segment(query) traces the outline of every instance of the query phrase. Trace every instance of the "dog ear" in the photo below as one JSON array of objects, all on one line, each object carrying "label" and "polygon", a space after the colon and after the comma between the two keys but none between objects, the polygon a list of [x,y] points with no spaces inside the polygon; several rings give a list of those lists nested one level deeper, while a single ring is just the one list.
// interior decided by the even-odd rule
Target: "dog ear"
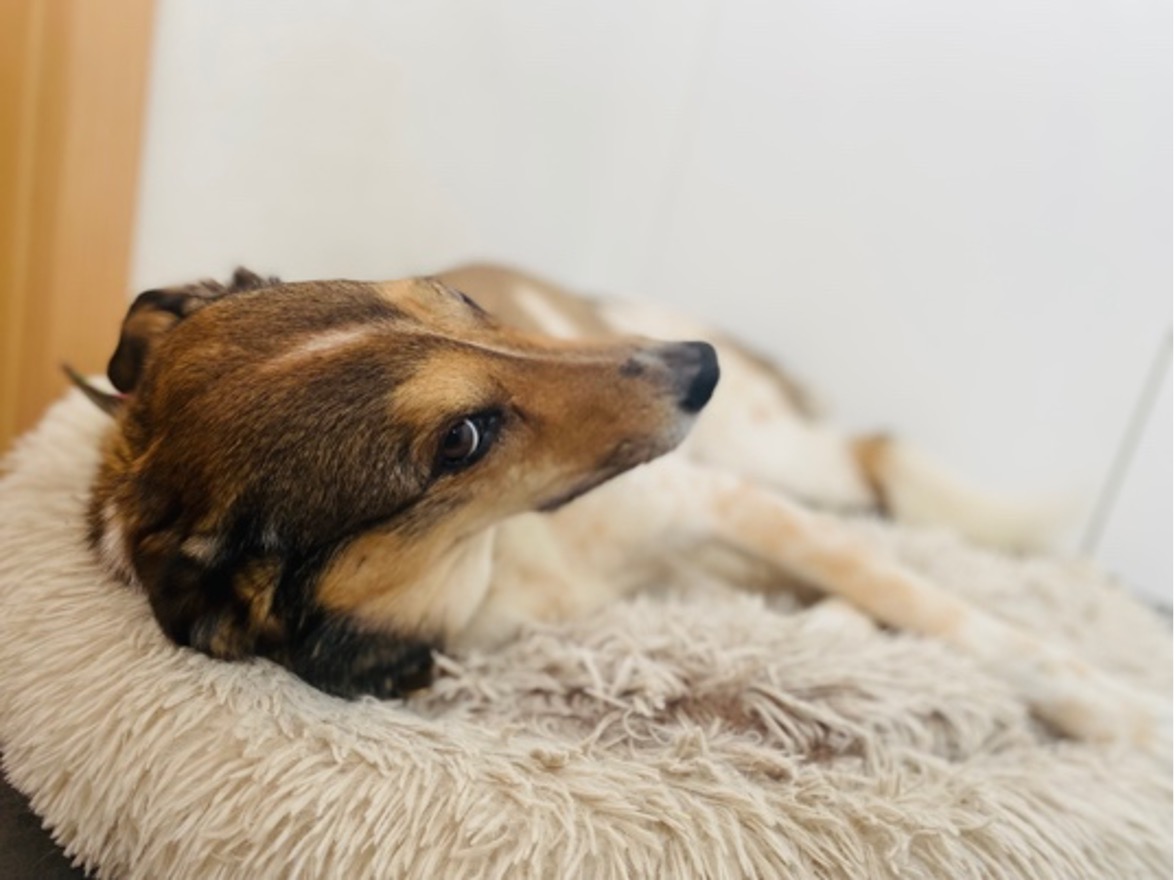
[{"label": "dog ear", "polygon": [[109,363],[107,374],[114,387],[122,393],[130,393],[136,386],[151,351],[179,322],[209,304],[229,294],[260,289],[281,283],[276,277],[262,277],[244,268],[238,268],[227,286],[211,280],[178,287],[150,290],[140,294],[132,304],[123,322],[119,343]]}]

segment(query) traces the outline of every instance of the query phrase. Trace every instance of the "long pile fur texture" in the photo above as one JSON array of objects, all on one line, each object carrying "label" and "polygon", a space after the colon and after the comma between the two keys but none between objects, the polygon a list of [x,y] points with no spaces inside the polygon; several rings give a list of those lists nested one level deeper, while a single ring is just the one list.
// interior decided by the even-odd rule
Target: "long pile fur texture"
[{"label": "long pile fur texture", "polygon": [[[228,665],[170,645],[157,629],[143,596],[106,578],[85,546],[83,508],[103,416],[75,392],[16,448],[0,486],[0,734],[5,772],[77,863],[106,878],[585,878],[662,877],[1126,878],[1171,876],[1171,744],[1154,753],[1064,741],[1034,721],[1006,687],[940,643],[874,628],[824,607],[708,589],[635,599],[575,625],[534,629],[500,652],[440,660],[446,673],[432,690],[405,703],[345,702],[320,694],[266,661]],[[1075,647],[1091,661],[1143,687],[1170,694],[1171,640],[1169,626],[1085,564],[1040,558],[1015,560],[977,551],[944,534],[861,523],[883,549],[1008,619]]]}]

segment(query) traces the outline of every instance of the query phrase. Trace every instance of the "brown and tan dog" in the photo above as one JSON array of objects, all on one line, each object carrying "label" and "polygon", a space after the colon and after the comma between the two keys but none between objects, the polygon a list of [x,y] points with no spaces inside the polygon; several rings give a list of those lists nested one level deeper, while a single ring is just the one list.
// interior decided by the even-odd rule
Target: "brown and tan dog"
[{"label": "brown and tan dog", "polygon": [[796,386],[763,361],[714,336],[726,378],[709,407],[719,374],[715,347],[704,342],[654,343],[643,334],[710,335],[674,317],[641,308],[580,300],[534,278],[494,267],[470,267],[428,278],[386,283],[331,281],[284,284],[240,270],[227,286],[211,282],[144,293],[131,305],[108,373],[120,396],[86,390],[115,417],[91,498],[91,537],[110,569],[144,588],[156,617],[171,639],[220,658],[268,657],[330,694],[391,697],[428,683],[436,647],[494,643],[530,620],[578,616],[648,584],[663,583],[685,564],[714,570],[736,585],[778,588],[800,580],[843,598],[880,621],[945,639],[971,652],[1018,688],[1041,715],[1076,736],[1151,738],[1162,726],[1164,711],[1059,649],[1012,628],[899,567],[853,537],[838,519],[789,500],[800,496],[826,507],[880,510],[913,522],[939,519],[978,539],[1005,545],[1029,538],[1030,518],[957,485],[902,445],[880,438],[847,438],[816,418]]}]

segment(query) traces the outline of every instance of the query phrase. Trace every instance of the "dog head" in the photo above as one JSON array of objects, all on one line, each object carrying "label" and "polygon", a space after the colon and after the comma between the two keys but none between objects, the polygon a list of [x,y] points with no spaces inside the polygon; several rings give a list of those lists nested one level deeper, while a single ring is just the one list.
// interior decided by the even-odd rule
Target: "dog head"
[{"label": "dog head", "polygon": [[[325,615],[362,619],[363,625],[431,640],[441,637],[438,621],[396,619],[390,608],[421,608],[408,598],[427,573],[501,519],[527,510],[551,510],[629,468],[665,453],[681,441],[718,380],[714,350],[703,343],[665,344],[636,339],[589,345],[530,335],[505,327],[465,295],[429,278],[375,284],[339,280],[284,284],[240,271],[228,286],[210,282],[141,294],[128,311],[108,375],[123,397],[93,495],[92,524],[95,540],[114,564],[130,571],[146,589],[157,617],[172,639],[223,657],[282,653],[301,631]],[[379,558],[378,571],[362,570],[370,556]]]}]

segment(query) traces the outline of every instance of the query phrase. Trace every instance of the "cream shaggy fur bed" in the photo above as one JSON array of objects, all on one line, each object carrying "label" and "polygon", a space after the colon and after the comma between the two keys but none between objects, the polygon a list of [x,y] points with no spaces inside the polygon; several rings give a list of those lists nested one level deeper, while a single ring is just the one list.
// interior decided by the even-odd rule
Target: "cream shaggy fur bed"
[{"label": "cream shaggy fur bed", "polygon": [[[942,877],[1118,878],[1171,875],[1171,746],[1155,753],[1061,741],[1032,721],[1008,689],[938,643],[873,629],[825,608],[703,589],[684,595],[639,598],[578,625],[536,630],[497,654],[442,660],[449,675],[411,703],[341,702],[313,690],[266,661],[229,666],[171,646],[157,630],[142,596],[105,578],[85,548],[82,511],[102,417],[76,394],[57,406],[11,457],[0,490],[0,730],[6,772],[75,860],[103,877],[169,878],[558,877]],[[1091,660],[1142,685],[1170,694],[1171,640],[1168,625],[1083,564],[1044,559],[1016,561],[969,549],[946,535],[860,525],[909,564],[1014,621],[1077,647]]]}]

